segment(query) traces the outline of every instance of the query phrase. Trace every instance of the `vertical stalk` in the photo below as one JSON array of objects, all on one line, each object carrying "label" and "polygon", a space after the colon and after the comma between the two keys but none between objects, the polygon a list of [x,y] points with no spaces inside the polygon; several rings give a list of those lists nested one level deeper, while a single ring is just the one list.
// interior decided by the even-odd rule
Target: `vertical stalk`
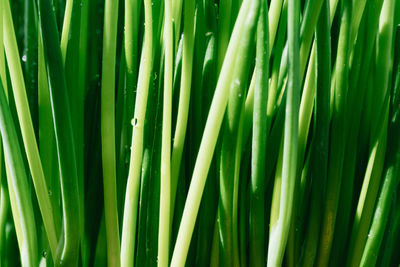
[{"label": "vertical stalk", "polygon": [[173,72],[173,35],[172,12],[172,1],[168,0],[164,0],[165,5],[163,43],[165,59],[164,66],[164,81],[163,104],[162,135],[161,160],[161,175],[160,208],[159,217],[158,240],[158,267],[167,267],[169,262],[170,225],[171,185],[171,135],[172,113],[172,94]]},{"label": "vertical stalk", "polygon": [[352,8],[352,0],[346,0],[342,2],[340,29],[338,45],[338,53],[336,61],[336,71],[334,99],[334,104],[332,113],[332,117],[330,139],[330,144],[335,144],[330,146],[329,151],[329,159],[328,170],[327,187],[321,233],[320,245],[317,258],[317,266],[327,266],[331,248],[338,204],[339,200],[342,174],[343,161],[345,146],[345,109],[347,98],[348,81],[349,45],[350,32]]},{"label": "vertical stalk", "polygon": [[[85,101],[87,89],[88,88],[86,76],[88,72],[87,69],[88,40],[89,20],[89,8],[92,2],[91,0],[78,0],[81,7],[81,11],[79,24],[79,43],[77,59],[78,68],[78,72],[75,91],[77,98],[77,108],[75,113],[76,115],[75,131],[77,139],[77,160],[79,181],[78,182],[81,212],[81,247],[82,263],[83,267],[87,267],[89,263],[89,238],[85,230],[85,226],[86,222],[85,213],[86,208],[85,203],[85,147],[88,147],[84,145],[85,137]],[[74,31],[78,31],[78,30],[74,24]]]},{"label": "vertical stalk", "polygon": [[282,11],[282,7],[284,2],[287,2],[287,0],[272,0],[269,9],[268,17],[269,19],[268,25],[269,29],[269,54],[271,54],[275,39],[275,38],[280,20],[281,13]]},{"label": "vertical stalk", "polygon": [[135,111],[133,122],[133,126],[131,152],[129,172],[126,191],[125,204],[122,231],[121,254],[121,266],[134,266],[136,250],[135,249],[138,207],[140,180],[140,172],[142,164],[143,154],[144,132],[144,128],[150,81],[153,57],[153,26],[151,0],[144,1],[145,19],[145,35],[137,88],[138,88],[136,100]]},{"label": "vertical stalk", "polygon": [[173,142],[171,165],[171,220],[174,215],[174,206],[178,180],[186,134],[189,111],[193,63],[194,42],[195,36],[194,37],[195,11],[195,1],[187,1],[184,6],[183,52],[182,65],[182,72],[180,84],[180,90],[178,110],[177,120]]},{"label": "vertical stalk", "polygon": [[[174,36],[173,34],[174,42],[174,43],[175,51],[174,49],[175,54],[178,48],[179,36],[180,36],[181,22],[182,14],[183,0],[175,0],[171,2],[171,12],[173,27]],[[190,2],[189,0],[189,5],[194,4],[196,0],[191,0]],[[186,12],[184,12],[185,16]],[[184,4],[187,5],[187,3]]]},{"label": "vertical stalk", "polygon": [[115,131],[115,73],[117,32],[118,12],[118,0],[105,0],[103,43],[102,76],[101,87],[101,131],[103,172],[105,223],[106,227],[108,264],[110,266],[120,266],[120,244],[117,203],[116,180]]},{"label": "vertical stalk", "polygon": [[[67,0],[66,1],[66,3],[64,17],[62,28],[61,39],[60,47],[61,47],[62,58],[65,66],[65,63],[67,51],[67,47],[68,47],[70,31],[71,19],[73,10],[74,0]],[[75,1],[79,1],[77,0],[75,0]]]},{"label": "vertical stalk", "polygon": [[299,27],[300,5],[299,1],[293,0],[288,0],[288,79],[285,124],[283,148],[282,175],[282,180],[279,198],[273,200],[279,202],[279,212],[277,221],[271,221],[270,241],[269,241],[267,266],[278,266],[282,264],[286,244],[289,232],[292,210],[297,164],[298,134],[298,125],[300,89],[300,58],[299,35],[300,31]]},{"label": "vertical stalk", "polygon": [[219,4],[218,16],[219,20],[218,26],[217,45],[217,72],[220,72],[223,64],[231,34],[231,22],[232,4],[232,0],[221,0]]},{"label": "vertical stalk", "polygon": [[261,5],[257,28],[257,39],[255,85],[254,90],[253,125],[251,163],[251,190],[250,197],[249,232],[250,248],[249,257],[251,266],[265,266],[265,247],[266,243],[265,218],[265,172],[266,142],[267,136],[266,132],[267,126],[267,111],[268,98],[269,58],[269,44],[268,21],[268,6],[267,1],[261,1]]}]

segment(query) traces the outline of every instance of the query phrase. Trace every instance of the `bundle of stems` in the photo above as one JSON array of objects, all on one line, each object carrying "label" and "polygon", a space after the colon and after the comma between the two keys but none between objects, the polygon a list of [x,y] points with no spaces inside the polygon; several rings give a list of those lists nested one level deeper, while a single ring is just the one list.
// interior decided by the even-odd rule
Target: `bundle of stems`
[{"label": "bundle of stems", "polygon": [[176,0],[0,0],[0,266],[173,266],[269,266],[400,266],[400,105],[400,2],[395,0]]}]

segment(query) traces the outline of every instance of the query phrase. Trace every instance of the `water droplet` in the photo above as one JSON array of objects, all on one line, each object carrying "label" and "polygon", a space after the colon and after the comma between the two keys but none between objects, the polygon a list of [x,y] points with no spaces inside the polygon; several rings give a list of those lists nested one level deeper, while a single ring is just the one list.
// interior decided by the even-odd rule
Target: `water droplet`
[{"label": "water droplet", "polygon": [[134,128],[137,124],[137,118],[133,118],[131,122],[131,123],[133,126]]},{"label": "water droplet", "polygon": [[25,53],[22,57],[22,61],[25,62],[27,61],[27,57]]},{"label": "water droplet", "polygon": [[49,189],[48,194],[51,198],[52,194],[52,191],[50,190]]},{"label": "water droplet", "polygon": [[236,85],[240,86],[241,83],[239,79],[235,79],[235,81],[234,81]]},{"label": "water droplet", "polygon": [[45,258],[47,257],[47,251],[43,251],[42,253],[42,257]]}]

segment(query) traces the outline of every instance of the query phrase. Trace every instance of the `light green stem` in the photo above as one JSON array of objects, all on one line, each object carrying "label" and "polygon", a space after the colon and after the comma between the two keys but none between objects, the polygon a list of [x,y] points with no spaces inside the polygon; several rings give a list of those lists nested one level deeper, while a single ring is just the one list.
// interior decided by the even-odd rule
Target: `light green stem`
[{"label": "light green stem", "polygon": [[183,44],[182,73],[180,87],[180,92],[176,127],[173,141],[172,158],[171,165],[172,169],[171,180],[171,221],[174,214],[174,207],[178,178],[186,134],[187,124],[189,112],[193,64],[194,38],[195,2],[189,1],[183,6],[185,7],[184,14],[184,23]]},{"label": "light green stem", "polygon": [[298,142],[298,119],[299,109],[300,87],[300,61],[299,38],[300,31],[299,27],[300,3],[295,0],[288,0],[288,54],[289,58],[288,63],[288,82],[284,138],[283,149],[282,172],[282,180],[280,188],[279,207],[279,214],[276,222],[271,221],[270,242],[269,240],[267,266],[281,266],[289,232],[292,211],[294,190],[296,174]]},{"label": "light green stem", "polygon": [[140,183],[140,176],[143,154],[144,128],[150,81],[150,77],[152,68],[152,62],[153,38],[152,40],[153,25],[151,5],[151,0],[144,1],[145,19],[145,35],[141,63],[139,71],[136,101],[134,118],[132,122],[133,126],[131,152],[130,163],[126,193],[122,232],[121,255],[121,266],[134,266],[135,258],[135,246],[138,204]]},{"label": "light green stem", "polygon": [[172,4],[170,0],[165,0],[164,29],[163,37],[164,53],[165,57],[164,76],[163,113],[162,126],[161,168],[161,179],[160,204],[158,238],[158,267],[167,267],[169,262],[170,225],[171,185],[171,135],[172,113],[172,96],[173,74],[173,35],[172,10]]}]

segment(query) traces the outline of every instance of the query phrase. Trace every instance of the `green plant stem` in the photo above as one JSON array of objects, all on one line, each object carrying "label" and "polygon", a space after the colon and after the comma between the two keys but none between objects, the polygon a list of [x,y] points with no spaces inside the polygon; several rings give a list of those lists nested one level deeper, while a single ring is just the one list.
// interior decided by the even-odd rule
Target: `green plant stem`
[{"label": "green plant stem", "polygon": [[268,7],[266,1],[261,1],[261,5],[257,31],[256,81],[254,91],[253,125],[251,163],[251,190],[250,197],[249,232],[250,248],[249,257],[251,266],[265,266],[265,246],[266,242],[265,237],[265,169],[267,116],[266,112],[268,101],[269,53],[268,15]]},{"label": "green plant stem", "polygon": [[[139,25],[141,10],[141,1],[133,0],[125,0],[125,5],[123,51],[121,53],[119,87],[117,90],[118,94],[117,99],[116,123],[117,147],[117,189],[118,195],[125,195],[126,180],[129,170],[128,161],[130,152],[129,148],[132,142],[132,120],[134,116],[135,98],[135,94],[137,90],[138,74],[138,62],[140,58],[139,53]],[[118,208],[123,208],[123,197],[118,197]]]},{"label": "green plant stem", "polygon": [[[85,110],[84,108],[85,90],[80,90],[80,86],[79,75],[77,75],[77,70],[80,71],[80,47],[81,3],[82,0],[68,0],[65,12],[60,45],[68,91],[69,100],[71,105],[70,109],[74,143],[75,145],[74,151],[75,155],[78,179],[79,206],[80,232],[81,241],[80,239],[81,251],[82,253],[87,250],[84,236],[85,214],[85,198],[84,193],[85,189],[84,174],[84,122]],[[86,258],[86,255],[82,254],[82,258]]]},{"label": "green plant stem", "polygon": [[332,242],[340,191],[345,143],[345,107],[347,99],[348,79],[348,63],[350,30],[352,9],[352,0],[345,0],[342,5],[340,28],[338,47],[338,52],[336,62],[336,73],[334,99],[334,103],[332,117],[330,139],[330,144],[336,144],[329,147],[329,160],[328,169],[327,188],[321,232],[320,244],[317,259],[317,266],[327,266],[329,258]]},{"label": "green plant stem", "polygon": [[312,43],[313,39],[313,35],[321,9],[323,1],[317,0],[311,0],[307,2],[301,25],[300,36],[301,36],[300,55],[300,77],[304,76],[303,72],[304,73],[306,69],[307,64],[307,60],[310,52],[310,47]]},{"label": "green plant stem", "polygon": [[191,89],[192,75],[193,64],[194,42],[195,35],[194,31],[195,17],[195,5],[194,1],[188,1],[184,6],[183,52],[182,75],[181,75],[179,100],[177,120],[173,141],[171,165],[171,221],[175,213],[174,212],[175,200],[179,173],[186,134],[189,110]]},{"label": "green plant stem", "polygon": [[71,19],[73,10],[74,0],[66,0],[66,3],[64,17],[61,36],[61,41],[60,46],[61,48],[62,58],[65,66],[65,62],[67,53],[67,49],[69,41],[70,31]]},{"label": "green plant stem", "polygon": [[173,33],[172,8],[172,2],[169,0],[165,0],[164,5],[165,5],[163,42],[165,59],[164,68],[164,81],[163,104],[162,135],[161,162],[161,178],[160,203],[158,237],[158,267],[167,267],[169,262],[170,225],[171,195],[171,135],[172,113],[172,96],[173,74]]},{"label": "green plant stem", "polygon": [[[390,214],[389,218],[386,225],[385,234],[381,237],[377,237],[383,239],[382,244],[380,247],[380,254],[378,260],[377,265],[382,266],[390,266],[390,262],[392,261],[392,257],[395,258],[396,253],[393,251],[396,251],[398,242],[398,238],[400,235],[400,204],[399,199],[397,196],[393,199],[397,199],[392,202]],[[377,205],[381,205],[379,203],[383,197],[382,192]],[[371,227],[375,227],[374,225],[375,221]],[[385,223],[382,223],[382,226],[385,226]],[[367,244],[371,241],[367,240]],[[379,238],[377,242],[379,245]]]},{"label": "green plant stem", "polygon": [[32,203],[30,199],[30,195],[27,177],[15,127],[7,101],[3,86],[2,80],[0,80],[0,129],[3,142],[7,173],[7,180],[10,200],[14,223],[16,230],[22,266],[37,266],[38,262],[38,247],[35,222],[34,217]]},{"label": "green plant stem", "polygon": [[[240,205],[239,200],[239,194],[240,172],[241,163],[243,148],[243,135],[244,113],[244,103],[242,103],[241,111],[238,118],[239,120],[237,140],[235,147],[235,161],[233,181],[233,210],[232,214],[233,244],[233,251],[237,254],[233,256],[235,257],[234,261],[236,266],[240,266],[243,259],[241,257],[246,255],[240,254],[239,239],[240,239],[239,218],[239,211],[238,206]],[[254,24],[257,24],[258,18],[256,18]]]},{"label": "green plant stem", "polygon": [[[347,260],[339,255],[344,255],[347,247],[346,246],[350,230],[348,226],[351,224],[352,216],[355,174],[357,154],[357,139],[359,135],[359,129],[365,96],[365,85],[360,86],[358,82],[360,75],[365,75],[360,73],[362,61],[364,65],[369,65],[370,57],[366,55],[366,16],[364,14],[360,27],[356,42],[352,51],[351,67],[349,77],[349,90],[348,103],[346,107],[346,128],[348,131],[346,134],[346,146],[344,158],[341,190],[339,204],[338,208],[339,212],[336,220],[335,229],[335,235],[333,241],[329,265],[333,267],[341,264]],[[372,29],[367,30],[372,31]]]},{"label": "green plant stem", "polygon": [[102,148],[103,174],[104,192],[105,220],[107,240],[107,258],[109,266],[120,266],[120,244],[117,203],[116,180],[115,133],[115,71],[118,11],[118,0],[106,0],[105,5],[103,43],[102,75],[101,106],[101,132]]},{"label": "green plant stem", "polygon": [[280,189],[279,210],[277,221],[271,221],[271,227],[269,244],[268,249],[268,257],[267,266],[278,266],[282,264],[284,254],[284,250],[286,245],[289,232],[292,211],[294,187],[295,185],[297,157],[298,141],[298,122],[300,90],[300,62],[299,39],[299,28],[300,4],[298,1],[288,0],[288,53],[289,57],[288,64],[288,84],[286,108],[285,127],[283,150],[282,173],[282,181]]},{"label": "green plant stem", "polygon": [[272,0],[269,8],[268,15],[269,23],[268,21],[269,33],[269,53],[271,56],[272,49],[274,46],[275,37],[277,32],[279,22],[281,22],[280,19],[283,3],[287,3],[287,0],[283,1],[284,0]]},{"label": "green plant stem", "polygon": [[[300,81],[302,84],[307,64],[315,26],[322,6],[322,1],[316,0],[311,0],[307,2],[304,14],[301,21],[300,36]],[[288,44],[287,42],[283,52],[279,74],[278,85],[278,89],[283,92],[284,84],[286,79],[288,68]]]},{"label": "green plant stem", "polygon": [[[386,158],[384,172],[384,179],[377,204],[374,213],[374,215],[362,255],[360,266],[372,266],[376,264],[378,254],[377,252],[381,246],[384,234],[386,230],[391,207],[395,209],[398,208],[398,200],[396,205],[396,203],[394,195],[397,187],[398,190],[400,167],[400,142],[398,141],[398,137],[400,130],[399,103],[400,105],[400,63],[394,71],[397,73],[392,91],[390,103],[390,110],[389,114],[390,118],[388,130],[388,143],[390,144],[386,151]],[[395,220],[398,224],[399,213],[397,209],[395,216]],[[394,250],[392,248],[384,246],[380,249]],[[393,238],[392,236],[388,236],[389,240]],[[390,233],[390,235],[395,235],[395,233]]]},{"label": "green plant stem", "polygon": [[[174,40],[175,54],[177,49],[178,45],[181,27],[182,13],[183,0],[175,0],[171,2],[171,12],[173,27],[174,37],[173,35]],[[189,2],[190,5],[195,4],[195,0]],[[186,12],[184,12],[184,15],[186,15]],[[186,2],[185,5],[187,5]]]},{"label": "green plant stem", "polygon": [[[389,157],[389,164],[385,171],[383,184],[374,214],[369,233],[366,240],[361,259],[360,266],[374,266],[376,263],[380,246],[381,245],[386,226],[388,221],[390,209],[394,193],[399,183],[400,163],[399,142],[396,140],[399,132],[399,120],[395,117],[391,126],[390,139],[389,139],[394,146],[393,148],[389,148],[389,152],[387,154]],[[396,113],[398,113],[398,107]]]},{"label": "green plant stem", "polygon": [[299,260],[300,254],[300,246],[303,225],[305,215],[302,210],[304,199],[308,197],[304,195],[304,190],[308,184],[307,180],[302,178],[303,174],[308,177],[305,166],[305,160],[306,148],[309,135],[310,124],[314,107],[316,82],[316,62],[315,45],[313,45],[311,52],[310,59],[305,80],[301,98],[299,113],[298,147],[296,179],[294,198],[294,202],[299,204],[293,206],[293,211],[291,227],[288,239],[287,252],[289,266],[295,266],[295,263]]},{"label": "green plant stem", "polygon": [[38,58],[37,49],[38,45],[37,40],[38,36],[37,13],[35,6],[34,0],[25,0],[23,6],[23,13],[20,15],[23,15],[23,33],[24,35],[22,43],[23,44],[23,48],[21,52],[22,58],[22,66],[25,80],[26,92],[31,113],[32,117],[32,121],[36,135],[38,135],[38,120],[37,95],[38,91],[37,76],[37,63]]},{"label": "green plant stem", "polygon": [[79,252],[80,234],[80,214],[78,184],[78,178],[74,140],[69,99],[66,78],[63,65],[58,32],[52,3],[48,0],[40,0],[38,5],[39,7],[39,17],[47,67],[50,95],[57,148],[60,176],[63,210],[63,236],[60,240],[57,251],[55,258],[55,266],[68,266],[77,264]]},{"label": "green plant stem", "polygon": [[[385,93],[389,90],[389,85],[390,81],[389,76],[391,72],[391,68],[393,63],[392,56],[393,47],[394,23],[394,13],[396,1],[392,0],[384,0],[379,20],[379,33],[377,41],[376,70],[376,84],[381,85],[381,90],[374,90],[373,98],[377,105],[376,110],[380,111],[384,103]],[[379,112],[372,112],[371,130],[372,132],[376,131],[376,127],[377,127],[381,118],[377,116],[379,116]],[[370,141],[370,148],[373,144],[374,140],[373,141],[374,136],[371,136]]]},{"label": "green plant stem", "polygon": [[224,60],[231,35],[231,24],[232,4],[232,0],[221,0],[219,4],[218,16],[219,20],[218,26],[217,45],[217,72],[221,71]]},{"label": "green plant stem", "polygon": [[352,18],[351,35],[349,43],[350,47],[353,47],[355,40],[356,42],[356,37],[358,34],[358,32],[362,17],[365,12],[364,12],[367,0],[356,0],[354,4],[355,8],[353,13],[352,14]]},{"label": "green plant stem", "polygon": [[139,71],[138,83],[137,88],[138,88],[136,100],[135,111],[133,122],[132,143],[129,172],[127,184],[123,222],[122,232],[121,253],[121,266],[134,266],[135,258],[135,249],[136,233],[140,179],[140,172],[142,164],[144,133],[144,128],[150,81],[153,57],[153,25],[151,5],[151,0],[144,1],[145,19],[145,35],[141,63]]},{"label": "green plant stem", "polygon": [[[237,212],[237,195],[236,188],[238,184],[236,168],[241,164],[237,161],[238,157],[237,147],[240,140],[241,131],[240,118],[244,101],[245,88],[248,83],[248,68],[250,61],[247,55],[251,48],[251,42],[255,33],[259,9],[258,11],[259,3],[255,3],[250,10],[244,26],[238,50],[242,52],[236,57],[230,88],[229,98],[226,113],[222,137],[219,167],[220,171],[220,196],[218,210],[220,242],[220,264],[227,266],[239,266],[239,253],[237,243],[237,231],[235,215]],[[240,152],[242,148],[240,144]]]},{"label": "green plant stem", "polygon": [[228,99],[230,84],[235,57],[237,51],[244,22],[251,4],[251,0],[245,0],[242,5],[232,34],[231,41],[228,46],[226,58],[221,69],[214,96],[206,124],[196,161],[190,186],[185,205],[171,262],[171,266],[176,267],[184,266],[198,211],[206,179],[213,155],[223,118]]},{"label": "green plant stem", "polygon": [[[119,84],[117,100],[117,105],[122,106],[120,114],[117,107],[116,119],[120,118],[120,125],[116,127],[116,135],[120,134],[119,147],[117,147],[118,156],[117,157],[117,179],[121,179],[124,180],[128,174],[128,167],[126,163],[129,153],[130,153],[128,148],[132,140],[132,125],[131,123],[134,115],[135,99],[135,92],[137,91],[138,67],[138,59],[140,59],[138,54],[139,30],[139,22],[141,11],[141,2],[136,0],[125,0],[124,32],[123,49],[120,63],[121,67],[125,67],[124,71],[120,71],[120,76],[123,72],[125,76],[119,79]],[[118,188],[116,189],[122,193],[125,193],[124,189]],[[126,185],[124,183],[119,182],[119,187]]]},{"label": "green plant stem", "polygon": [[[85,116],[84,114],[85,110],[84,106],[88,85],[86,76],[88,72],[87,67],[88,42],[89,20],[89,8],[91,4],[91,0],[84,1],[80,0],[81,10],[79,26],[80,33],[79,34],[78,61],[78,76],[76,84],[76,90],[73,91],[77,93],[77,102],[79,108],[76,109],[76,124],[75,131],[77,138],[77,160],[79,181],[78,181],[81,212],[81,247],[82,263],[83,267],[87,267],[89,264],[89,248],[90,244],[89,237],[85,229],[86,220],[85,213],[86,208],[85,203],[85,164],[84,160],[85,150],[84,139],[85,131]],[[74,31],[77,30],[75,25]]]},{"label": "green plant stem", "polygon": [[[374,90],[373,104],[375,109],[381,112],[374,112],[371,123],[372,131],[370,142],[373,147],[371,151],[358,204],[351,234],[349,260],[350,266],[358,266],[361,259],[374,211],[375,202],[379,192],[379,186],[381,183],[382,171],[385,158],[387,127],[387,123],[381,124],[388,120],[388,103],[386,99],[388,94],[391,69],[392,63],[390,59],[391,57],[393,34],[393,22],[395,1],[385,0],[383,4],[380,19],[376,68],[376,83],[381,86],[379,90]],[[386,98],[381,100],[382,93]]]},{"label": "green plant stem", "polygon": [[[271,81],[269,86],[268,103],[267,110],[268,122],[268,126],[267,131],[271,128],[272,123],[272,119],[276,113],[277,109],[276,107],[277,103],[276,102],[278,91],[278,82],[280,66],[280,60],[281,62],[286,39],[287,27],[287,1],[285,1],[282,12],[281,19],[278,30],[278,34],[275,47],[274,56],[271,72]],[[269,50],[272,51],[271,45]],[[270,40],[270,46],[272,36],[269,40]]]},{"label": "green plant stem", "polygon": [[39,29],[38,48],[38,111],[39,133],[40,131],[39,140],[40,157],[43,163],[43,169],[48,187],[49,195],[51,201],[52,209],[56,231],[56,236],[59,237],[61,230],[62,213],[60,200],[59,165],[57,159],[57,152],[54,128],[48,126],[53,124],[49,86],[46,69],[46,65],[44,53],[44,48],[42,43],[40,30]]},{"label": "green plant stem", "polygon": [[4,44],[14,95],[18,115],[19,123],[21,128],[22,136],[32,178],[39,204],[48,239],[53,256],[55,255],[57,244],[56,228],[54,224],[51,202],[48,194],[48,190],[45,179],[37,145],[26,93],[24,79],[20,62],[18,49],[11,13],[9,2],[3,0],[4,8],[3,15],[4,29]]}]

